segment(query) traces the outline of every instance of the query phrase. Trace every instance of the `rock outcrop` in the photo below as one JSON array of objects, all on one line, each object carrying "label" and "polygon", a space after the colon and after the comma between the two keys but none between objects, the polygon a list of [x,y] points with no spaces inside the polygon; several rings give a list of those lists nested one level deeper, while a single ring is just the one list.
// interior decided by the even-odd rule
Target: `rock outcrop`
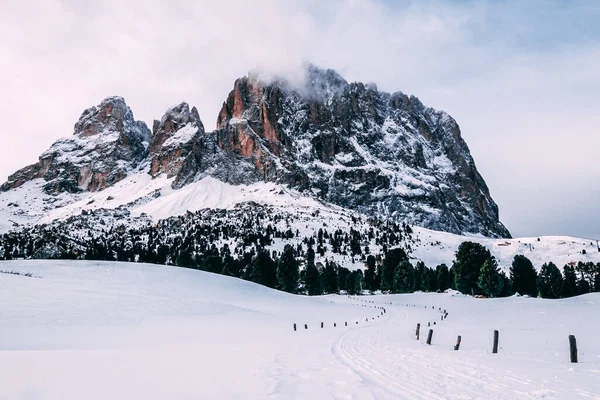
[{"label": "rock outcrop", "polygon": [[237,80],[218,117],[216,134],[220,146],[230,155],[239,157],[254,167],[257,176],[265,180],[279,182],[317,196],[325,201],[370,215],[387,216],[425,227],[457,233],[469,232],[492,236],[508,237],[510,232],[499,222],[498,209],[485,182],[478,172],[456,121],[444,112],[425,107],[417,98],[399,92],[391,94],[379,91],[376,86],[347,82],[334,71],[308,66],[305,86],[297,87],[282,80],[266,83],[252,75]]},{"label": "rock outcrop", "polygon": [[203,140],[205,133],[204,127],[196,108],[190,109],[188,103],[181,103],[167,111],[160,121],[154,120],[152,138],[149,148],[150,158],[150,175],[156,177],[161,174],[166,174],[168,178],[174,178],[173,188],[179,188],[192,182],[198,171],[201,159]]},{"label": "rock outcrop", "polygon": [[113,185],[124,178],[147,158],[148,150],[148,142],[150,138],[150,131],[144,122],[134,120],[133,114],[122,97],[111,97],[102,101],[100,105],[85,110],[75,125],[73,137],[59,140],[41,155],[38,162],[14,173],[0,189],[4,191],[19,187],[26,182],[40,178],[45,180],[44,191],[49,194],[64,192],[75,193],[83,191],[98,191]]}]

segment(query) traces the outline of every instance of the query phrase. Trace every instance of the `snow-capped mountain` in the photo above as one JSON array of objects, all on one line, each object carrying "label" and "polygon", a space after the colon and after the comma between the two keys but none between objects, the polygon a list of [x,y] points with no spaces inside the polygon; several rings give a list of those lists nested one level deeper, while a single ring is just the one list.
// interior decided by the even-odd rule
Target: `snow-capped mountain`
[{"label": "snow-capped mountain", "polygon": [[122,97],[111,97],[102,101],[100,105],[86,109],[75,126],[73,136],[59,140],[43,153],[36,164],[23,168],[10,176],[8,182],[4,183],[0,188],[4,192],[20,187],[27,182],[39,179],[43,180],[43,190],[45,194],[74,193],[86,191],[93,192],[102,190],[113,185],[126,177],[145,160],[148,154],[148,142],[152,134],[144,122],[134,120],[132,112]]},{"label": "snow-capped mountain", "polygon": [[416,98],[399,92],[392,94],[379,91],[375,86],[347,82],[334,71],[308,66],[305,86],[298,88],[280,79],[266,84],[255,74],[238,80],[219,114],[216,133],[220,147],[232,156],[238,157],[254,166],[252,179],[280,182],[304,192],[310,192],[325,201],[369,215],[383,216],[434,229],[456,233],[469,232],[498,237],[510,237],[509,232],[498,220],[498,210],[483,179],[478,172],[457,124],[447,113],[426,107]]},{"label": "snow-capped mountain", "polygon": [[[111,97],[83,112],[72,137],[60,140],[41,156],[39,162],[14,173],[0,189],[0,227],[3,231],[78,214],[83,209],[124,207],[130,210],[164,201],[165,196],[170,196],[173,213],[210,207],[202,203],[203,195],[189,199],[189,192],[197,192],[210,177],[219,185],[259,185],[272,199],[252,198],[258,202],[277,202],[276,197],[291,194],[306,201],[331,207],[339,206],[362,214],[454,233],[470,233],[493,237],[510,237],[509,233],[499,220],[497,207],[476,167],[456,122],[446,113],[425,107],[417,98],[398,92],[393,94],[378,91],[375,86],[348,82],[333,70],[322,70],[311,65],[306,68],[306,84],[296,85],[283,79],[265,80],[255,73],[237,80],[219,114],[215,132],[206,132],[197,110],[184,102],[169,109],[161,119],[153,122],[152,133],[143,122],[136,121],[122,97]],[[128,194],[114,202],[117,187]]]}]

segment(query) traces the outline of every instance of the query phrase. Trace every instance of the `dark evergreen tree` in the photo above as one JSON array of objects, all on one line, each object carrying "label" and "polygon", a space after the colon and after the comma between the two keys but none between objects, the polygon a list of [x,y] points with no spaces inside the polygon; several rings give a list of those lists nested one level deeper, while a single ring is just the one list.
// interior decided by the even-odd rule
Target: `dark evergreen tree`
[{"label": "dark evergreen tree", "polygon": [[193,257],[191,249],[187,248],[186,248],[182,250],[181,250],[178,255],[176,259],[176,265],[186,268],[193,268],[197,265]]},{"label": "dark evergreen tree", "polygon": [[338,278],[337,269],[334,263],[327,260],[324,273],[324,291],[329,294],[338,292]]},{"label": "dark evergreen tree", "polygon": [[415,267],[415,282],[414,291],[426,291],[423,287],[423,281],[425,277],[426,271],[425,272],[426,268],[425,264],[421,261],[418,261]]},{"label": "dark evergreen tree", "polygon": [[411,263],[407,259],[400,262],[395,270],[394,277],[393,291],[396,293],[410,293],[414,292],[415,284],[415,270]]},{"label": "dark evergreen tree", "polygon": [[366,260],[366,269],[364,275],[364,281],[366,289],[372,291],[376,290],[375,284],[376,274],[376,259],[373,255],[369,255]]},{"label": "dark evergreen tree", "polygon": [[577,279],[574,267],[573,266],[565,265],[563,269],[563,291],[562,293],[563,297],[571,297],[577,295]]},{"label": "dark evergreen tree", "polygon": [[577,281],[576,288],[577,286],[577,294],[580,295],[590,293],[591,288],[589,283],[582,275]]},{"label": "dark evergreen tree", "polygon": [[219,273],[221,272],[223,268],[222,259],[219,255],[210,255],[203,258],[202,263],[201,269],[205,271],[215,273]]},{"label": "dark evergreen tree", "polygon": [[477,284],[481,268],[486,260],[491,257],[489,250],[481,244],[467,241],[460,244],[455,256],[452,269],[454,276],[455,289],[465,294],[479,293],[480,290]]},{"label": "dark evergreen tree", "polygon": [[438,290],[442,291],[442,292],[450,288],[450,277],[449,270],[446,264],[441,264],[436,268],[437,272],[437,280]]},{"label": "dark evergreen tree", "polygon": [[533,265],[529,259],[523,255],[516,255],[513,260],[510,270],[510,277],[513,291],[522,295],[528,295],[536,298],[538,293],[537,288],[537,273]]},{"label": "dark evergreen tree", "polygon": [[596,264],[596,271],[594,276],[593,285],[593,291],[596,292],[600,292],[600,262]]},{"label": "dark evergreen tree", "polygon": [[277,264],[272,260],[268,251],[263,249],[264,250],[259,250],[255,257],[252,259],[251,264],[250,280],[256,283],[272,288],[276,288],[278,283],[277,274]]},{"label": "dark evergreen tree", "polygon": [[[395,276],[394,278],[396,267],[403,261],[407,261],[408,258],[404,249],[400,248],[395,248],[388,251],[385,256],[381,266],[381,290],[393,290],[394,282]],[[414,274],[414,267],[413,272]],[[414,288],[414,281],[413,286]]]},{"label": "dark evergreen tree", "polygon": [[299,268],[294,253],[294,249],[290,244],[286,245],[282,254],[277,263],[277,268],[276,275],[278,288],[289,293],[296,293],[299,281]]},{"label": "dark evergreen tree", "polygon": [[345,288],[346,292],[351,295],[355,295],[357,294],[356,287],[356,275],[354,270],[346,275]]},{"label": "dark evergreen tree", "polygon": [[438,273],[438,271],[431,268],[428,268],[429,291],[433,292],[437,292],[439,288],[438,285],[437,279]]},{"label": "dark evergreen tree", "polygon": [[502,288],[501,292],[499,296],[502,297],[506,297],[511,296],[515,293],[512,290],[512,285],[510,279],[505,273],[504,271],[500,271],[500,275],[502,282]]},{"label": "dark evergreen tree", "polygon": [[364,275],[361,269],[352,272],[355,274],[355,293],[360,295],[361,294],[362,294],[364,279]]},{"label": "dark evergreen tree", "polygon": [[502,293],[503,285],[503,280],[496,261],[494,257],[490,256],[482,265],[477,283],[483,294],[489,297],[498,297]]},{"label": "dark evergreen tree", "polygon": [[307,251],[306,261],[305,276],[305,288],[309,296],[322,294],[322,290],[318,271],[315,265],[315,253],[312,247],[309,247]]},{"label": "dark evergreen tree", "polygon": [[551,263],[544,263],[538,276],[538,287],[539,293],[542,298],[556,299],[562,297],[564,281],[560,271],[554,263],[550,262]]}]

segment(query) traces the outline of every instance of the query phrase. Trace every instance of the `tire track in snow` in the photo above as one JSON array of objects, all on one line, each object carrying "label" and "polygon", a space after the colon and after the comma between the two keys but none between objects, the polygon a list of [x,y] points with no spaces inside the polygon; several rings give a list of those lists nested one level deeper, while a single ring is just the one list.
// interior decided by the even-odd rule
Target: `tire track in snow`
[{"label": "tire track in snow", "polygon": [[440,354],[435,348],[421,349],[405,349],[399,346],[392,346],[385,336],[386,328],[394,325],[393,329],[397,331],[400,324],[392,324],[406,317],[411,310],[387,306],[388,316],[376,325],[363,326],[344,332],[331,347],[331,352],[337,360],[359,376],[369,388],[375,398],[414,399],[499,399],[510,399],[567,398],[568,393],[551,390],[541,382],[534,382],[526,376],[514,373],[504,369],[483,366],[479,363]]}]

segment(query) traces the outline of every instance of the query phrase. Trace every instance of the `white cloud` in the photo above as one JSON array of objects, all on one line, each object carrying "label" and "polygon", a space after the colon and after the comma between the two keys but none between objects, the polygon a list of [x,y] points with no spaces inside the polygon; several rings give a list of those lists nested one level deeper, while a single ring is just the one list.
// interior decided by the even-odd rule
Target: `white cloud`
[{"label": "white cloud", "polygon": [[4,8],[0,18],[1,101],[0,111],[2,146],[0,150],[0,181],[15,170],[31,162],[57,138],[69,135],[82,110],[115,93],[124,96],[137,117],[151,125],[170,105],[185,101],[197,106],[207,129],[214,127],[217,114],[235,79],[257,66],[274,73],[297,74],[298,68],[305,61],[336,69],[349,80],[374,81],[384,90],[417,94],[425,104],[446,110],[457,119],[478,165],[501,209],[501,218],[516,235],[560,233],[600,236],[600,220],[590,193],[598,193],[599,164],[594,159],[600,140],[597,134],[600,45],[592,23],[600,8],[592,3],[567,7],[562,3],[400,2],[381,2],[373,0],[283,2],[274,0],[242,1],[111,1],[89,2],[48,0],[40,2],[19,1]]}]

